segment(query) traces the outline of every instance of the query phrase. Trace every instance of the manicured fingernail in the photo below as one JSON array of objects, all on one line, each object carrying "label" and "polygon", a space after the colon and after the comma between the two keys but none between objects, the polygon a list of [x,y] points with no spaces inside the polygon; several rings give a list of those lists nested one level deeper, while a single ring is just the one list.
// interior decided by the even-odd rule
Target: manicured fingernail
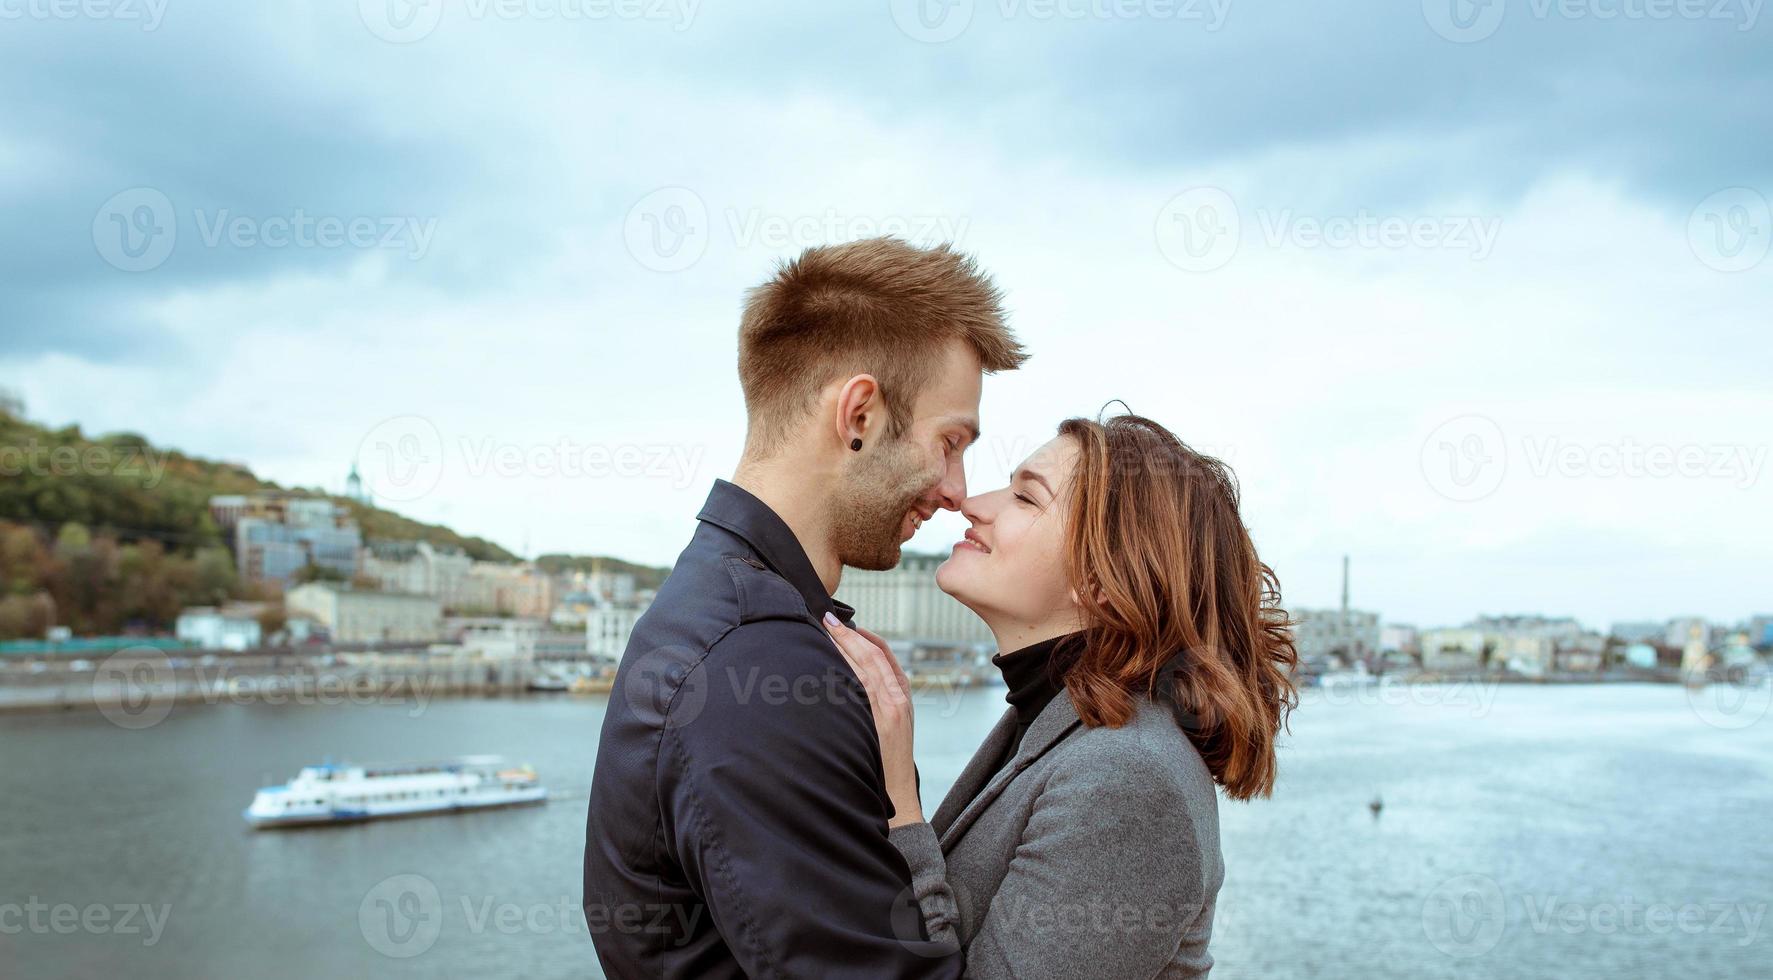
[{"label": "manicured fingernail", "polygon": [[839,627],[842,625],[840,620],[831,612],[827,611],[824,615],[823,619],[826,625],[835,627]]}]

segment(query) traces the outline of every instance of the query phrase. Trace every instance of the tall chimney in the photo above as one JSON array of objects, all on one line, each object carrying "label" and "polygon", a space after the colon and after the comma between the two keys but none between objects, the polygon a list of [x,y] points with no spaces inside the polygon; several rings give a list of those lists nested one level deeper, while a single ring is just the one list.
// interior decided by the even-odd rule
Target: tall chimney
[{"label": "tall chimney", "polygon": [[1341,604],[1342,622],[1345,629],[1349,621],[1349,557],[1345,554],[1343,558]]}]

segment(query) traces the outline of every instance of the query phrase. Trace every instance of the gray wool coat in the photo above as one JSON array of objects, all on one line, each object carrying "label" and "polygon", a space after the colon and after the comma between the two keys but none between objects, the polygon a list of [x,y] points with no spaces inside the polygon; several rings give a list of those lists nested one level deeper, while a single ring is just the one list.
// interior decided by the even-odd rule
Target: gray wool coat
[{"label": "gray wool coat", "polygon": [[966,948],[966,976],[986,980],[1001,978],[1087,980],[1206,977],[1213,962],[1208,952],[1216,896],[1223,879],[1215,785],[1202,758],[1164,705],[1141,699],[1133,720],[1119,729],[1084,727],[1067,692],[1062,690],[1030,725],[1014,758],[987,781],[992,765],[1015,735],[1015,711],[1008,711],[990,733],[930,821],[892,829],[890,836],[912,870],[913,887],[931,939],[957,941]]}]

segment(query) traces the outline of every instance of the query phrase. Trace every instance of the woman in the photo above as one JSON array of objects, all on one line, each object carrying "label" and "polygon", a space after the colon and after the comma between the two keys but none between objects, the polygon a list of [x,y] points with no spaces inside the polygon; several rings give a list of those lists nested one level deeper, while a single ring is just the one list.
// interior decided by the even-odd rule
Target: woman
[{"label": "woman", "polygon": [[1297,698],[1290,677],[1296,658],[1272,573],[1258,558],[1238,512],[1238,489],[1223,464],[1194,452],[1156,422],[1128,414],[1101,423],[1074,418],[1015,472],[1008,487],[966,499],[961,510],[972,525],[936,574],[939,586],[983,617],[996,638],[1010,706],[929,822],[925,822],[912,755],[913,712],[906,677],[887,652],[854,631],[828,621],[828,628],[869,693],[894,814],[889,835],[905,856],[931,939],[954,939],[965,945],[968,977],[1120,979],[1206,976],[1215,897],[1222,879],[1214,785],[1238,801],[1270,794],[1276,777],[1275,740]]}]

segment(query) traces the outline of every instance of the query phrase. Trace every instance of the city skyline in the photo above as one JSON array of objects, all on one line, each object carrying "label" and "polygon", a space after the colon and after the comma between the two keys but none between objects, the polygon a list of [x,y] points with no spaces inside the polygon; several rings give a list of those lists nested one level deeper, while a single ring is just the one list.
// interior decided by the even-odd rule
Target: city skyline
[{"label": "city skyline", "polygon": [[[1093,415],[1118,398],[1236,469],[1252,534],[1292,605],[1334,605],[1342,553],[1355,556],[1357,601],[1407,622],[1459,622],[1481,609],[1561,611],[1591,622],[1694,614],[1722,620],[1762,611],[1773,540],[1767,456],[1773,397],[1766,380],[1773,84],[1746,20],[1577,17],[1563,4],[1459,32],[1416,5],[1370,10],[1241,8],[1218,20],[1111,18],[1085,24],[987,4],[933,34],[881,4],[869,18],[811,6],[763,33],[756,10],[689,4],[685,21],[556,19],[447,11],[402,33],[368,15],[376,4],[261,11],[198,1],[150,25],[91,19],[17,22],[0,35],[0,77],[38,94],[1,131],[1,270],[0,383],[18,389],[34,419],[132,432],[212,458],[247,460],[265,478],[337,491],[353,459],[379,500],[403,513],[526,550],[615,554],[657,565],[674,560],[712,479],[732,473],[744,433],[733,346],[741,295],[804,246],[876,233],[956,242],[996,277],[1032,361],[984,384],[984,442],[969,455],[970,485],[990,489],[1066,415]],[[925,524],[912,547],[939,551],[964,525],[951,513]],[[438,464],[416,494],[399,464],[429,454]]]},{"label": "city skyline", "polygon": [[[1694,610],[1653,612],[1599,619],[1569,613],[1554,606],[1506,608],[1474,607],[1462,615],[1439,621],[1425,621],[1388,614],[1383,608],[1350,600],[1349,609],[1377,614],[1383,623],[1425,628],[1462,626],[1490,617],[1525,616],[1568,616],[1580,622],[1584,628],[1607,634],[1615,624],[1633,624],[1649,621],[1664,623],[1697,617],[1722,628],[1734,628],[1767,614],[1759,607],[1733,614],[1702,613]],[[305,485],[287,484],[288,492],[318,491],[333,497],[357,500],[411,517],[415,516],[366,492],[356,467],[351,466],[342,480]],[[495,541],[526,562],[546,553],[590,555],[594,553],[606,558],[668,568],[671,561],[653,562],[610,551],[568,552],[545,547],[526,549]],[[905,544],[902,555],[915,564],[933,567],[931,559],[938,563],[946,557],[946,550],[920,548],[918,544],[930,535],[919,534]],[[150,485],[155,481],[154,473],[164,468],[164,448],[143,450],[141,459],[127,464],[143,473]],[[1319,612],[1336,608],[1338,604],[1334,597],[1323,602],[1303,603],[1292,599],[1283,591],[1283,606]],[[258,471],[248,460],[214,460],[242,466],[269,480],[269,475]],[[941,511],[930,521],[931,525],[958,519],[958,515]],[[438,520],[441,524],[458,533],[476,533]],[[19,457],[29,465],[39,465],[28,453]],[[21,408],[15,395],[0,390],[15,402],[9,408]],[[376,541],[365,539],[363,544],[366,551]],[[395,480],[396,496],[405,484]],[[969,456],[968,471],[973,472],[974,462]],[[89,436],[105,434],[87,430]],[[1348,570],[1339,565],[1339,576]],[[78,425],[78,420],[70,420],[67,424]],[[187,454],[202,457],[201,451]],[[857,571],[845,568],[846,575]],[[1339,556],[1338,563],[1348,556]]]}]

